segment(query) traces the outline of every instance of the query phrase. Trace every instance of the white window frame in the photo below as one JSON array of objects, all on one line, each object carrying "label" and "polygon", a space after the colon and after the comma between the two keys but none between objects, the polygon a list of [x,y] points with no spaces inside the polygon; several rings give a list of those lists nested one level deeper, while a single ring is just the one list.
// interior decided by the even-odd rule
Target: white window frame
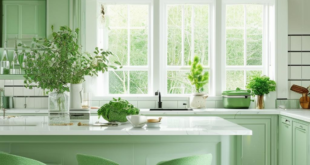
[{"label": "white window frame", "polygon": [[[99,90],[104,92],[98,96],[102,96],[115,97],[123,96],[121,97],[134,96],[140,96],[151,95],[152,92],[153,94],[153,63],[152,65],[153,57],[153,0],[129,0],[131,1],[125,0],[98,0],[97,2],[97,6],[100,6],[102,4],[111,4],[138,5],[148,5],[149,7],[149,16],[148,20],[149,25],[148,32],[148,62],[146,66],[123,66],[123,68],[115,70],[118,71],[126,71],[129,73],[131,71],[147,71],[148,73],[148,93],[146,94],[110,94],[109,91],[109,73],[107,72],[98,76],[97,80],[97,84],[103,82],[103,86],[102,84],[103,89],[99,89]],[[129,30],[128,31],[128,48],[131,48],[130,47],[130,35]],[[130,50],[128,49],[128,64],[130,64]],[[130,75],[128,74],[128,80],[129,78],[128,87],[128,91],[129,89]],[[99,26],[98,24],[97,30],[97,34],[100,34],[99,30]],[[97,13],[100,13],[101,8],[97,8]],[[102,39],[107,42],[108,42],[108,39]],[[110,72],[114,69],[109,69]],[[128,22],[128,29],[130,26]],[[105,42],[104,45],[108,45]]]},{"label": "white window frame", "polygon": [[[274,35],[275,23],[273,24],[270,18],[274,17],[275,13],[271,13],[270,7],[275,5],[275,2],[272,0],[232,0],[234,1],[228,0],[223,0],[221,8],[222,10],[222,16],[221,20],[222,24],[221,29],[222,27],[222,36],[221,40],[222,50],[222,70],[221,74],[222,80],[222,91],[226,90],[226,71],[244,71],[244,83],[246,86],[246,71],[257,70],[261,70],[263,75],[269,76],[273,77],[272,72],[270,69],[272,64],[271,61],[272,56],[275,56],[274,50],[272,49],[274,46]],[[264,5],[263,12],[263,29],[262,60],[262,65],[260,66],[250,65],[246,65],[246,35],[244,35],[244,65],[240,66],[230,66],[226,65],[226,5],[237,5],[239,4],[255,4]],[[246,12],[244,16],[246,18]],[[245,32],[246,34],[246,29]]]},{"label": "white window frame", "polygon": [[[209,80],[210,80],[208,84],[209,88],[209,95],[214,97],[215,91],[215,84],[214,82],[215,76],[214,72],[215,68],[215,27],[215,1],[213,0],[160,0],[160,24],[161,22],[160,31],[160,68],[160,83],[159,81],[160,86],[160,90],[164,96],[180,96],[180,94],[170,94],[167,93],[167,71],[189,71],[191,66],[168,66],[167,63],[167,22],[166,24],[167,18],[167,5],[172,4],[198,4],[209,5],[209,43],[208,41],[209,46],[208,55],[209,55],[208,62],[208,66],[203,66],[204,70],[209,72]],[[181,94],[183,97],[187,97],[191,94]],[[182,60],[183,65],[184,60]],[[183,58],[183,53],[182,56]]]}]

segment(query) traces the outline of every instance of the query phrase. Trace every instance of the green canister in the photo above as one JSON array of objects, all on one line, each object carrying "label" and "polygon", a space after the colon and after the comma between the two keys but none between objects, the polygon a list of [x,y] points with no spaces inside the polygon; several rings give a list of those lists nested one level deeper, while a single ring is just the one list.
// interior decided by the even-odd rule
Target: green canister
[{"label": "green canister", "polygon": [[224,91],[222,92],[223,100],[223,104],[225,108],[229,108],[236,109],[240,108],[241,109],[245,109],[249,108],[251,101],[251,91],[249,90],[242,90],[239,88],[238,88],[235,90]]}]

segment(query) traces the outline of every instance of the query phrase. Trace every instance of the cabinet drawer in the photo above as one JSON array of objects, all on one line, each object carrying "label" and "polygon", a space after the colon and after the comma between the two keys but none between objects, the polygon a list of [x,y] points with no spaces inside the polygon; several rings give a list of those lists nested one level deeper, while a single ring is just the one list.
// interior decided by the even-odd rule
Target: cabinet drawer
[{"label": "cabinet drawer", "polygon": [[288,125],[292,125],[292,119],[284,117],[281,117],[281,122]]},{"label": "cabinet drawer", "polygon": [[299,122],[294,122],[294,128],[295,128],[301,131],[306,132],[307,132],[308,128],[308,125],[297,123]]}]

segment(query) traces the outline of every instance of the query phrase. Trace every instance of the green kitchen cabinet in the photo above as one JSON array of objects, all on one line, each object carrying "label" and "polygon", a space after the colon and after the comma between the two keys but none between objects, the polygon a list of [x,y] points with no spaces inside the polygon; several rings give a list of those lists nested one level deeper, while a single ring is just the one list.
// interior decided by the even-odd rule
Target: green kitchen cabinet
[{"label": "green kitchen cabinet", "polygon": [[308,132],[308,125],[295,121],[293,121],[293,165],[309,165],[307,158],[309,155],[308,150],[309,144],[308,139],[309,141]]},{"label": "green kitchen cabinet", "polygon": [[279,165],[292,165],[292,143],[292,124],[293,122],[291,118],[281,116],[279,122],[279,157],[282,159],[279,159]]},{"label": "green kitchen cabinet", "polygon": [[44,38],[46,37],[46,5],[45,0],[23,0],[19,1],[5,0],[3,2],[3,40],[6,44],[6,47],[14,48],[16,40],[17,38],[17,42],[27,44],[29,45],[31,42],[33,37]]}]

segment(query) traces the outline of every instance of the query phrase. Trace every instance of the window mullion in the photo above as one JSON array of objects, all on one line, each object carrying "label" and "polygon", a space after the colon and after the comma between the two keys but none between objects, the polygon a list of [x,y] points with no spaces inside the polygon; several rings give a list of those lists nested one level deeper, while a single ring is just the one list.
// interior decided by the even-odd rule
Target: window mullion
[{"label": "window mullion", "polygon": [[182,37],[182,44],[181,48],[182,46],[181,53],[181,61],[182,59],[181,63],[182,67],[184,64],[184,37],[185,39],[184,34],[185,36],[184,32],[185,30],[184,29],[185,25],[184,27],[185,23],[184,18],[184,5],[182,5],[182,20],[181,31],[182,35],[181,33]]},{"label": "window mullion", "polygon": [[194,9],[195,9],[193,5],[192,6],[192,10],[191,25],[191,60],[193,60],[194,52],[194,45],[195,47],[194,42],[194,23],[195,25],[194,19],[195,15],[193,14],[195,14]]},{"label": "window mullion", "polygon": [[[127,48],[128,52],[127,57],[127,65],[130,66],[130,42],[131,42],[130,39],[130,5],[127,5],[127,31],[128,35],[127,38],[128,36],[127,41]],[[128,79],[127,86],[127,93],[125,94],[130,94],[129,90],[130,88],[130,74],[128,70],[127,73],[127,79],[128,77],[127,81]]]},{"label": "window mullion", "polygon": [[246,66],[247,58],[247,43],[246,45],[247,41],[247,31],[246,26],[247,28],[246,23],[246,17],[247,19],[246,15],[247,17],[246,5],[244,5],[244,66]]}]

